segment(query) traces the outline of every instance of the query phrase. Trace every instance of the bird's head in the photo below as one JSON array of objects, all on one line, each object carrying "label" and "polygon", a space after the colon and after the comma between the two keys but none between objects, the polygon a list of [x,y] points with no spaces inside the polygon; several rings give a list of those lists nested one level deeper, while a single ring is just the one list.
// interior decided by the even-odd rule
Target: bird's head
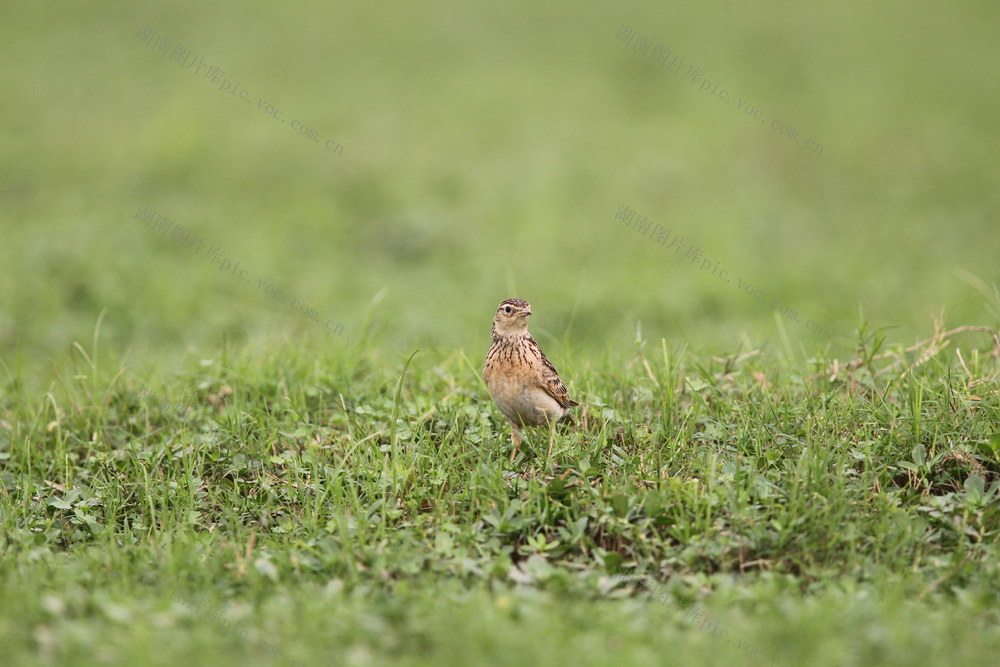
[{"label": "bird's head", "polygon": [[502,301],[499,305],[493,323],[493,335],[502,337],[517,336],[526,333],[527,329],[528,318],[532,313],[530,305],[527,301],[517,298],[512,298]]}]

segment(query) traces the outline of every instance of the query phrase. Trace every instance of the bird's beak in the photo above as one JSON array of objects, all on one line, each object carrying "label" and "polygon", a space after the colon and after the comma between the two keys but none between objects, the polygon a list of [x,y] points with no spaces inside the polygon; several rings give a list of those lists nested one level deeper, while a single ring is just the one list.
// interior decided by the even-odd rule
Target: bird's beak
[{"label": "bird's beak", "polygon": [[526,316],[530,316],[532,313],[533,312],[529,309],[524,309],[521,313],[521,315]]}]

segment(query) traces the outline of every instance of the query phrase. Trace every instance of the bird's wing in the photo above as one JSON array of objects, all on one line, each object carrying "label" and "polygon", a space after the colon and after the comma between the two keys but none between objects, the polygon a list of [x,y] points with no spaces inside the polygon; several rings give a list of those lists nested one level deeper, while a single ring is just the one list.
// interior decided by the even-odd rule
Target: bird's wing
[{"label": "bird's wing", "polygon": [[533,340],[532,341],[539,354],[542,366],[539,379],[543,389],[564,408],[567,408],[579,405],[579,403],[570,399],[567,389],[559,377],[556,369]]}]

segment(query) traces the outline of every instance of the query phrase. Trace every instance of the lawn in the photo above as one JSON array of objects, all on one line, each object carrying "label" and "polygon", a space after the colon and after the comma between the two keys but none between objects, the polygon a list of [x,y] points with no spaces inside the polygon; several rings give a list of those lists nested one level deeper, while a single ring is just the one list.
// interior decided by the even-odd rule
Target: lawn
[{"label": "lawn", "polygon": [[[13,665],[612,664],[643,665],[987,665],[1000,652],[1000,202],[996,6],[974,1],[948,10],[911,3],[668,7],[647,1],[610,5],[508,3],[467,7],[436,1],[415,6],[238,3],[98,6],[31,3],[8,8],[0,32],[9,54],[0,68],[0,546],[0,645]],[[508,428],[479,377],[495,307],[508,296],[532,302],[531,330],[579,403],[574,428],[532,431],[513,462]]]}]

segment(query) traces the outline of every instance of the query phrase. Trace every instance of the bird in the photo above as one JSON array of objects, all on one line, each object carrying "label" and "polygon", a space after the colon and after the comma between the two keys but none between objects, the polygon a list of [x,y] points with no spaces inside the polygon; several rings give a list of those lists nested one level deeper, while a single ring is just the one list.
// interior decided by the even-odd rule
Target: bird
[{"label": "bird", "polygon": [[524,426],[541,426],[560,420],[572,421],[569,409],[580,404],[571,398],[556,369],[527,330],[529,317],[532,313],[530,304],[521,298],[511,298],[500,302],[492,324],[492,343],[486,356],[482,376],[493,401],[511,425],[512,462],[517,455],[521,441],[521,431]]}]

